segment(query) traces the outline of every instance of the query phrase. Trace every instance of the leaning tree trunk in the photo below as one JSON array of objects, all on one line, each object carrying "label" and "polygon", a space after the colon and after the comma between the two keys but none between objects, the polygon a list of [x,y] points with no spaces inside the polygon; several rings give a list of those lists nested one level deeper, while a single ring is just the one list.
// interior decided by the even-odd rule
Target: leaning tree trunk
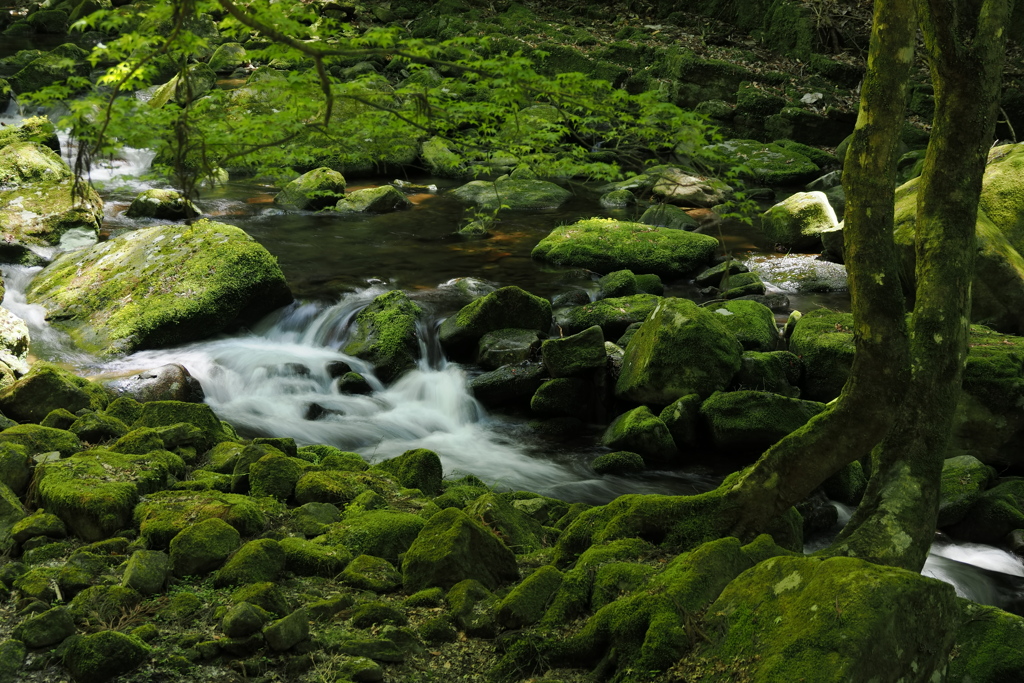
[{"label": "leaning tree trunk", "polygon": [[975,253],[977,209],[988,149],[992,141],[999,100],[1008,0],[919,0],[919,15],[930,62],[935,95],[935,116],[918,195],[916,230],[916,300],[911,321],[911,379],[905,399],[900,405],[890,432],[874,453],[874,471],[863,502],[829,552],[855,555],[872,561],[919,571],[924,562],[936,524],[940,475],[966,359]]},{"label": "leaning tree trunk", "polygon": [[854,319],[855,355],[850,375],[838,400],[801,428],[771,447],[728,493],[722,518],[724,531],[743,538],[760,532],[779,514],[808,495],[827,478],[851,462],[867,456],[887,432],[897,406],[901,402],[909,377],[904,298],[900,287],[893,233],[894,199],[898,143],[904,120],[907,84],[916,42],[915,8],[912,0],[876,0],[867,72],[862,89],[858,122],[846,156],[843,183],[847,198],[844,229],[845,255]]}]

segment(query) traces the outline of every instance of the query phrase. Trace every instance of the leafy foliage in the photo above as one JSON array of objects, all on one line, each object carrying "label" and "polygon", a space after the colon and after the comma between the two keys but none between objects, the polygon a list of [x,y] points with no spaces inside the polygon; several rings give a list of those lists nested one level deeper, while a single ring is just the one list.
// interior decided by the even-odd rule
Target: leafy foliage
[{"label": "leafy foliage", "polygon": [[[535,69],[531,58],[544,58],[539,50],[530,55],[501,51],[498,39],[461,36],[442,41],[418,39],[402,28],[364,28],[316,12],[313,5],[255,0],[241,7],[228,0],[179,0],[97,11],[76,23],[73,28],[117,36],[91,50],[89,62],[105,69],[95,84],[78,76],[21,97],[45,106],[78,95],[62,123],[80,141],[77,172],[83,176],[93,159],[115,156],[123,146],[155,148],[158,171],[173,176],[178,186],[191,196],[201,181],[221,176],[225,170],[275,176],[327,165],[341,171],[370,164],[402,166],[418,157],[420,142],[436,136],[456,155],[469,175],[491,175],[522,165],[538,176],[612,179],[652,161],[679,156],[698,171],[732,166],[704,147],[719,137],[702,116],[676,107],[653,91],[635,95],[575,72],[544,76]],[[237,89],[209,89],[196,65],[208,59],[219,41],[244,41],[249,59],[262,65]],[[390,79],[370,68],[349,79],[344,68],[371,59]],[[172,81],[154,94],[151,84]]]}]

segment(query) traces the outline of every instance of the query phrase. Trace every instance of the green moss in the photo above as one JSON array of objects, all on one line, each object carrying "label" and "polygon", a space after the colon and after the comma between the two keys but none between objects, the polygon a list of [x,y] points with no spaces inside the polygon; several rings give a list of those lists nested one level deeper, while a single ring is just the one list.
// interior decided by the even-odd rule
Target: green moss
[{"label": "green moss", "polygon": [[627,268],[635,273],[653,273],[662,277],[679,278],[692,274],[709,261],[718,246],[718,241],[707,235],[610,219],[587,219],[568,226],[556,228],[535,247],[532,253],[533,258],[552,262],[558,265],[584,268],[606,273]]},{"label": "green moss", "polygon": [[0,433],[0,442],[25,448],[29,455],[56,451],[65,458],[79,451],[82,446],[77,437],[68,431],[29,424],[12,426]]},{"label": "green moss", "polygon": [[940,486],[940,496],[938,526],[943,527],[961,521],[984,491],[996,478],[996,470],[970,455],[962,455],[946,459],[943,464]]},{"label": "green moss", "polygon": [[724,389],[739,368],[742,348],[731,331],[722,323],[719,316],[685,299],[664,298],[632,338],[626,350],[621,371],[615,389],[617,397],[638,402],[665,405],[683,396],[695,393],[705,397],[717,390]]},{"label": "green moss", "polygon": [[346,180],[342,174],[328,168],[321,167],[308,172],[288,183],[274,199],[274,203],[295,207],[302,210],[309,210],[314,211],[331,207],[344,197],[346,186]]},{"label": "green moss", "polygon": [[1002,542],[1006,535],[1015,529],[1024,528],[1024,480],[1011,479],[1003,482],[982,493],[959,522],[947,526],[948,531],[957,538],[979,543],[997,544]]},{"label": "green moss", "polygon": [[66,459],[40,465],[38,480],[39,495],[46,509],[60,517],[69,529],[87,541],[102,540],[129,526],[134,508],[141,494],[152,493],[165,486],[170,475],[184,473],[184,464],[178,456],[165,451],[156,451],[144,456],[120,454],[94,448]]},{"label": "green moss", "polygon": [[490,492],[490,488],[475,476],[470,475],[461,479],[444,483],[444,492],[433,500],[439,508],[463,508],[481,496]]},{"label": "green moss", "polygon": [[257,606],[279,617],[283,617],[292,612],[291,608],[282,591],[276,584],[268,582],[261,582],[240,587],[231,593],[228,600],[232,604],[247,602]]},{"label": "green moss", "polygon": [[406,598],[404,602],[406,606],[411,608],[436,607],[441,606],[444,600],[444,591],[438,587],[432,587],[415,593]]},{"label": "green moss", "polygon": [[708,309],[720,316],[721,321],[739,340],[745,351],[773,352],[780,341],[778,329],[773,312],[766,306],[753,300],[737,300],[712,305]]},{"label": "green moss", "polygon": [[867,478],[863,467],[859,461],[854,461],[822,483],[822,489],[829,498],[847,505],[855,506],[860,503],[867,486]]},{"label": "green moss", "polygon": [[422,159],[427,165],[432,175],[445,178],[455,178],[460,179],[466,177],[466,160],[460,155],[452,151],[442,138],[435,136],[423,142],[420,154]]},{"label": "green moss", "polygon": [[285,566],[285,553],[278,541],[271,539],[258,539],[245,544],[235,552],[217,572],[215,578],[215,585],[225,586],[266,582],[275,580]]},{"label": "green moss", "polygon": [[610,424],[602,438],[602,444],[613,449],[631,451],[642,456],[645,463],[653,464],[668,461],[678,454],[678,450],[666,425],[645,406],[641,406],[619,416]]},{"label": "green moss", "polygon": [[194,439],[194,445],[204,452],[220,442],[234,440],[232,435],[227,432],[208,404],[173,401],[154,401],[145,403],[138,419],[131,425],[132,429],[147,427],[153,428],[172,427],[181,423],[189,424],[201,430],[201,435]]},{"label": "green moss", "polygon": [[513,210],[529,210],[558,208],[572,196],[570,192],[550,182],[539,180],[507,178],[503,180],[493,181],[472,181],[450,193],[461,201],[472,204],[484,211],[490,211],[506,207]]},{"label": "green moss", "polygon": [[[337,469],[322,471],[310,471],[303,475],[296,485],[294,497],[297,503],[302,504],[313,502],[330,503],[343,509],[358,496],[369,489],[387,498],[397,496],[397,485],[389,478],[368,472],[361,472]],[[341,465],[347,464],[348,460],[342,460]]]},{"label": "green moss", "polygon": [[264,456],[250,466],[250,490],[253,496],[271,496],[279,500],[285,501],[291,498],[296,484],[309,466],[305,461],[280,454],[269,454]]},{"label": "green moss", "polygon": [[267,524],[267,516],[253,500],[246,496],[215,491],[163,491],[150,494],[134,509],[134,522],[150,548],[165,548],[177,534],[189,526],[205,520],[218,519],[228,524],[244,536],[253,536],[262,532]]},{"label": "green moss", "polygon": [[385,559],[393,564],[397,564],[399,556],[408,549],[427,522],[418,515],[390,510],[374,510],[346,518],[344,521],[331,525],[327,533],[318,541],[330,545],[343,545],[357,555],[364,554],[371,555]]},{"label": "green moss", "polygon": [[63,408],[74,414],[83,409],[98,411],[104,409],[110,400],[110,395],[101,386],[49,363],[37,362],[25,377],[0,391],[0,410],[13,419],[25,422],[41,422],[51,411]]},{"label": "green moss", "polygon": [[[56,151],[59,147],[59,142],[54,124],[46,116],[37,116],[24,119],[19,126],[5,126],[0,129],[0,148],[19,142],[34,142]],[[0,82],[0,95],[2,95],[3,86]]]},{"label": "green moss", "polygon": [[458,636],[458,632],[450,616],[446,615],[442,615],[428,619],[423,622],[418,629],[419,636],[427,643],[438,643],[453,642],[457,640]]},{"label": "green moss", "polygon": [[799,397],[803,370],[803,364],[800,358],[788,351],[774,351],[765,353],[754,351],[743,353],[740,369],[734,377],[733,384],[735,388],[766,391],[793,398]]},{"label": "green moss", "polygon": [[796,324],[790,338],[790,351],[802,360],[804,368],[804,396],[810,400],[826,402],[832,400],[838,396],[849,374],[854,352],[853,321],[851,314],[834,312],[824,309],[818,309],[803,315]]},{"label": "green moss", "polygon": [[409,622],[404,610],[389,603],[374,601],[370,601],[358,605],[352,609],[350,618],[352,626],[356,628],[369,628],[374,626],[385,625],[404,626]]},{"label": "green moss", "polygon": [[755,391],[735,391],[731,392],[716,392],[701,405],[700,414],[709,427],[713,443],[719,449],[760,453],[769,446],[803,425],[811,418],[824,410],[826,404],[790,398],[767,392]]},{"label": "green moss", "polygon": [[1024,621],[1021,617],[993,607],[980,605],[964,600],[958,600],[962,616],[961,625],[957,630],[949,661],[948,680],[957,682],[992,683],[1016,680],[1024,668]]},{"label": "green moss", "polygon": [[120,675],[128,673],[143,663],[150,654],[150,649],[138,638],[115,631],[102,631],[77,638],[69,647],[64,654],[64,664],[75,680],[84,683],[102,683]]},{"label": "green moss", "polygon": [[678,449],[683,450],[697,444],[699,425],[699,411],[702,400],[698,394],[688,394],[671,403],[662,410],[658,417],[666,426],[673,441]]},{"label": "green moss", "polygon": [[377,296],[372,303],[361,311],[356,318],[354,330],[344,352],[373,363],[376,372],[383,381],[390,381],[405,371],[414,367],[419,354],[417,322],[422,315],[422,309],[410,300],[406,294],[398,289]]},{"label": "green moss", "polygon": [[498,623],[507,628],[520,628],[535,624],[543,617],[549,602],[561,586],[564,574],[552,565],[545,565],[534,572],[515,588],[497,605],[496,616]]},{"label": "green moss", "polygon": [[590,610],[596,612],[605,606],[634,592],[643,588],[658,571],[657,567],[633,562],[611,562],[600,567],[595,575],[591,595]]},{"label": "green moss", "polygon": [[536,330],[546,334],[551,326],[551,305],[547,300],[533,295],[514,285],[500,288],[475,300],[461,309],[457,314],[446,319],[441,325],[439,332],[441,342],[450,353],[465,354],[474,351],[480,339],[486,333],[508,328]]},{"label": "green moss", "polygon": [[336,545],[330,546],[316,543],[295,537],[291,537],[280,540],[280,545],[285,555],[286,570],[301,576],[312,576],[333,577],[340,573],[352,559],[352,554],[344,546]]},{"label": "green moss", "polygon": [[81,416],[67,429],[84,442],[93,444],[115,440],[123,436],[129,431],[127,426],[121,420],[102,413],[93,412]]},{"label": "green moss", "polygon": [[549,380],[540,385],[530,400],[530,408],[533,413],[546,417],[570,417],[584,420],[589,419],[594,409],[592,402],[594,395],[594,389],[593,384],[585,379],[576,377],[566,377]]},{"label": "green moss", "polygon": [[605,338],[601,327],[596,325],[575,334],[543,341],[541,345],[541,354],[545,367],[553,378],[583,375],[594,370],[603,369],[607,362],[607,353],[604,346]]},{"label": "green moss", "polygon": [[397,571],[392,563],[383,558],[364,554],[356,556],[345,568],[339,578],[347,584],[357,589],[373,591],[380,593],[392,592],[401,586],[402,580],[401,574]]},{"label": "green moss", "polygon": [[465,508],[465,513],[472,519],[482,524],[494,533],[516,554],[526,554],[537,550],[545,545],[545,533],[540,523],[515,507],[502,496],[495,493],[487,493],[474,501]]},{"label": "green moss", "polygon": [[442,466],[439,456],[431,450],[421,448],[407,451],[401,455],[381,462],[375,465],[371,469],[390,474],[402,487],[419,489],[428,496],[435,496],[440,493],[443,474]]},{"label": "green moss", "polygon": [[468,636],[485,637],[494,637],[496,630],[496,624],[494,616],[494,608],[497,603],[497,599],[485,585],[474,579],[465,579],[452,587],[447,594],[446,598],[455,622]]},{"label": "green moss", "polygon": [[337,212],[348,213],[383,213],[411,209],[413,204],[401,191],[392,185],[384,185],[379,187],[369,188],[353,191],[338,201],[334,208]]},{"label": "green moss", "polygon": [[857,680],[888,679],[895,672],[916,672],[916,680],[941,679],[958,618],[955,593],[950,585],[899,569],[880,566],[853,558],[776,557],[763,562],[729,585],[709,610],[704,633],[717,634],[680,672],[688,676],[703,672],[702,681],[731,681],[741,668],[751,672],[760,680]]},{"label": "green moss", "polygon": [[186,227],[175,225],[136,230],[88,249],[65,254],[34,279],[27,298],[46,307],[49,313],[84,348],[108,355],[157,346],[180,343],[214,334],[236,321],[249,322],[292,299],[275,259],[261,246],[234,226],[202,220]]},{"label": "green moss", "polygon": [[731,140],[706,147],[707,152],[720,154],[722,159],[732,160],[742,158],[745,169],[741,177],[767,186],[794,185],[809,181],[821,172],[819,167],[812,161],[798,152],[773,143],[765,143],[754,140]]}]

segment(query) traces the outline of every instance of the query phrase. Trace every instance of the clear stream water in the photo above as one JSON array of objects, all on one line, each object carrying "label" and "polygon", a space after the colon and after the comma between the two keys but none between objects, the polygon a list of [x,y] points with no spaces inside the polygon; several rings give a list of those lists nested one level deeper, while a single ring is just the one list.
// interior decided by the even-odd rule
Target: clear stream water
[{"label": "clear stream water", "polygon": [[[466,302],[453,280],[468,277],[490,286],[517,285],[544,297],[577,288],[595,294],[596,280],[590,273],[540,264],[529,257],[533,246],[555,226],[590,216],[636,217],[634,212],[601,210],[591,189],[579,186],[575,198],[560,210],[505,213],[488,240],[464,240],[453,235],[464,218],[462,206],[442,194],[454,183],[424,176],[403,179],[438,189],[413,195],[413,210],[374,216],[352,216],[282,211],[271,202],[277,189],[254,181],[234,182],[208,191],[196,202],[208,218],[240,226],[276,256],[298,300],[242,333],[103,362],[74,348],[64,335],[45,324],[45,310],[25,303],[23,292],[38,268],[4,267],[8,292],[4,304],[30,324],[34,355],[62,362],[92,376],[121,376],[173,362],[183,364],[202,384],[212,409],[247,435],[291,436],[301,443],[327,443],[362,454],[369,462],[395,456],[412,447],[427,447],[440,454],[447,476],[472,473],[503,488],[530,490],[568,500],[599,504],[625,493],[691,494],[714,487],[721,477],[712,467],[698,466],[626,477],[597,476],[588,463],[603,450],[597,443],[600,426],[576,438],[556,439],[539,434],[523,417],[489,414],[467,391],[468,376],[479,370],[447,361],[436,342],[436,325]],[[342,354],[352,318],[378,294],[392,288],[405,289],[429,314],[421,329],[420,366],[385,387],[365,362]],[[1020,611],[1024,566],[1019,558],[999,548],[937,540],[923,572],[953,584],[959,595]],[[143,179],[153,155],[145,150],[129,150],[122,158],[93,170],[92,177],[105,200],[104,236],[154,223],[129,220],[122,214],[138,191],[164,183]],[[739,257],[775,260],[783,272],[788,260],[809,257],[776,255],[754,229],[741,225],[726,225],[722,237],[723,247]],[[374,392],[365,396],[334,394],[326,365],[342,359],[368,378]],[[790,296],[795,308],[805,310],[824,305],[844,307],[844,294],[801,295],[782,277],[772,289]],[[691,285],[671,283],[666,294],[694,297]],[[315,420],[306,419],[313,403],[327,414]],[[10,110],[4,124],[17,123],[17,112]],[[841,524],[850,516],[839,504]],[[356,181],[349,189],[376,184]]]}]

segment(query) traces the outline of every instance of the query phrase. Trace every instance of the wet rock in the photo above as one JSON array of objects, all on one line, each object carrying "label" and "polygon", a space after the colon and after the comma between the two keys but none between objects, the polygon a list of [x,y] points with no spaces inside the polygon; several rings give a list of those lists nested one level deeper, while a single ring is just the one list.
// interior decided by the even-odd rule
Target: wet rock
[{"label": "wet rock", "polygon": [[175,190],[161,189],[150,189],[144,191],[135,197],[124,214],[130,219],[151,218],[174,221],[184,220],[200,215],[198,208],[187,198]]},{"label": "wet rock", "polygon": [[773,242],[792,249],[820,251],[823,233],[838,230],[838,221],[834,210],[823,192],[814,191],[797,193],[777,204],[761,215],[761,230]]},{"label": "wet rock", "polygon": [[678,168],[666,167],[657,172],[657,180],[653,186],[652,193],[671,204],[689,207],[708,208],[722,203],[732,194],[732,188],[723,182],[714,179],[691,174]]},{"label": "wet rock", "polygon": [[347,213],[361,212],[368,213],[388,213],[412,208],[412,203],[401,191],[390,185],[353,191],[338,201],[334,207],[336,211]]},{"label": "wet rock", "polygon": [[459,200],[476,206],[483,211],[490,211],[505,206],[512,210],[541,209],[551,209],[559,207],[571,198],[571,193],[553,183],[541,180],[508,178],[503,180],[492,181],[473,181],[450,192]]}]

